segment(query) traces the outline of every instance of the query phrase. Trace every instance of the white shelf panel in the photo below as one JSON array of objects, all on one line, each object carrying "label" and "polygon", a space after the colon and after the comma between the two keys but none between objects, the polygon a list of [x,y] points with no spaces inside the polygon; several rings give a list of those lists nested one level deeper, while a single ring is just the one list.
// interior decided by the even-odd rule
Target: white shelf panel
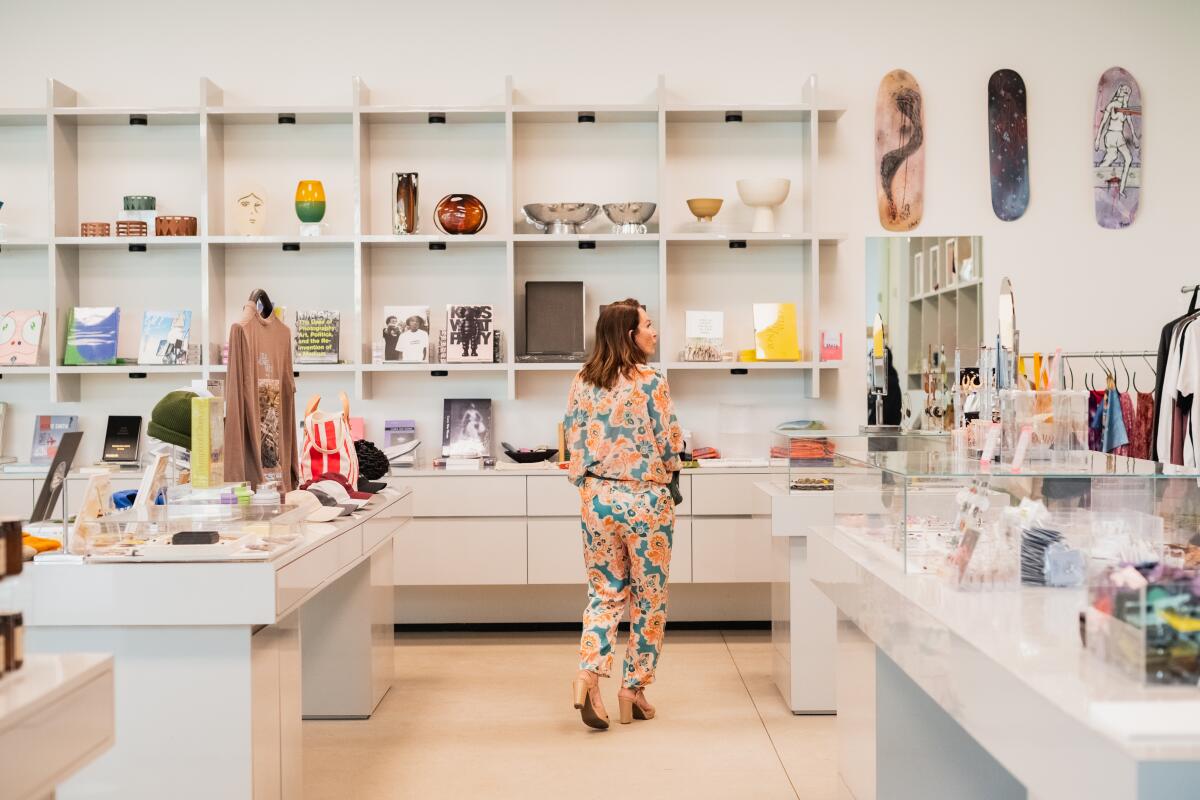
[{"label": "white shelf panel", "polygon": [[359,238],[364,244],[375,245],[408,246],[426,246],[431,243],[445,243],[449,245],[484,246],[500,246],[510,241],[513,237],[502,234],[481,234],[470,235],[424,234],[403,236],[374,234],[363,235]]},{"label": "white shelf panel", "polygon": [[60,236],[54,238],[54,243],[58,246],[70,246],[88,248],[121,248],[136,244],[147,245],[151,247],[181,247],[198,246],[202,240],[197,236],[176,236],[136,237],[114,236],[100,237]]},{"label": "white shelf panel", "polygon": [[390,364],[375,364],[363,365],[363,371],[371,373],[410,372],[420,373],[434,371],[461,372],[507,372],[510,365],[506,363],[394,363]]},{"label": "white shelf panel", "polygon": [[656,233],[633,234],[593,233],[567,234],[535,234],[514,234],[512,240],[519,244],[551,245],[574,244],[583,241],[610,243],[625,245],[654,244],[660,241],[660,235]]},{"label": "white shelf panel", "polygon": [[583,366],[583,362],[518,362],[514,364],[514,369],[519,372],[576,372]]},{"label": "white shelf panel", "polygon": [[697,233],[680,233],[664,234],[662,238],[669,243],[694,243],[723,245],[727,246],[729,241],[744,241],[748,243],[771,245],[789,245],[817,243],[822,244],[836,244],[845,241],[846,234],[759,233],[744,233],[730,232],[717,234]]},{"label": "white shelf panel", "polygon": [[56,367],[56,371],[60,374],[93,374],[97,375],[141,373],[150,374],[200,374],[203,370],[203,365],[160,365],[120,364],[118,365],[91,365],[73,366],[61,365]]},{"label": "white shelf panel", "polygon": [[48,247],[48,240],[24,239],[19,240],[0,240],[0,252],[10,249],[35,249]]},{"label": "white shelf panel", "polygon": [[[354,364],[293,364],[293,371],[300,374],[339,373],[353,373],[358,369],[358,365]],[[208,372],[215,374],[227,373],[228,369],[227,365],[209,365]]]},{"label": "white shelf panel", "polygon": [[129,126],[130,115],[146,116],[148,126],[171,125],[198,125],[200,121],[200,109],[196,107],[141,108],[131,107],[127,108],[83,107],[56,107],[51,111],[56,118],[79,125],[120,125]]},{"label": "white shelf panel", "polygon": [[447,125],[463,124],[505,123],[507,107],[502,105],[489,105],[487,106],[449,106],[443,107],[421,106],[365,106],[360,108],[363,122],[369,124],[429,124],[429,114],[443,114]]},{"label": "white shelf panel", "polygon": [[[725,114],[739,111],[742,115],[742,123],[775,122],[807,122],[811,120],[812,107],[801,104],[764,104],[737,106],[673,104],[666,107],[666,118],[668,123],[700,123],[725,122]],[[834,109],[822,108],[818,111],[820,119],[825,119],[827,114],[834,112]],[[844,109],[836,110],[836,116],[840,116]]]},{"label": "white shelf panel", "polygon": [[10,366],[8,367],[0,367],[0,376],[10,376],[23,377],[44,376],[49,374],[49,366]]},{"label": "white shelf panel", "polygon": [[667,363],[663,366],[669,371],[722,370],[745,369],[752,371],[767,371],[790,370],[805,371],[817,369],[836,369],[841,366],[841,362],[781,361],[741,362],[690,362],[679,361]]},{"label": "white shelf panel", "polygon": [[653,104],[605,104],[597,105],[577,104],[565,105],[561,104],[549,105],[524,104],[512,106],[514,122],[589,124],[578,122],[578,114],[583,113],[594,113],[596,123],[633,123],[657,122],[659,107]]},{"label": "white shelf panel", "polygon": [[47,123],[48,117],[47,110],[43,108],[12,108],[0,110],[0,127],[7,126],[43,126]]},{"label": "white shelf panel", "polygon": [[206,240],[209,244],[214,245],[241,247],[257,247],[297,243],[303,246],[339,246],[352,245],[355,241],[355,237],[350,235],[303,236],[294,235],[273,235],[269,236],[209,236]]},{"label": "white shelf panel", "polygon": [[296,125],[319,124],[351,124],[353,116],[352,106],[308,106],[287,106],[207,107],[208,116],[220,118],[225,124],[254,124],[275,125],[280,124],[278,119],[280,114],[294,115]]}]

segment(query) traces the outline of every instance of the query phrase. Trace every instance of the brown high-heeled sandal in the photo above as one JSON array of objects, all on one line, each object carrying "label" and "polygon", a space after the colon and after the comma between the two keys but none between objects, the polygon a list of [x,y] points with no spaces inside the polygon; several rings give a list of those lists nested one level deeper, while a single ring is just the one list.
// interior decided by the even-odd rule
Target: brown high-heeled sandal
[{"label": "brown high-heeled sandal", "polygon": [[656,712],[655,707],[646,699],[643,688],[634,689],[626,687],[619,691],[618,696],[621,724],[630,724],[633,719],[644,720],[654,719]]},{"label": "brown high-heeled sandal", "polygon": [[598,674],[587,670],[580,670],[577,676],[572,683],[574,708],[581,711],[581,718],[585,725],[598,730],[606,730],[609,726],[609,720],[600,695]]}]

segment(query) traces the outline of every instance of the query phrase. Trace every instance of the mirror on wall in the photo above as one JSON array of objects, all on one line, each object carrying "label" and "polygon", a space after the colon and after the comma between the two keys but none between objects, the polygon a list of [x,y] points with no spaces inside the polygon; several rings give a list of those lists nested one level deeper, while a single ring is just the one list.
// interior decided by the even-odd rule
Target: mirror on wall
[{"label": "mirror on wall", "polygon": [[[911,422],[910,409],[923,409],[931,384],[938,376],[953,369],[955,348],[959,350],[960,368],[978,367],[978,350],[982,334],[983,269],[982,238],[977,236],[923,237],[869,237],[866,241],[866,331],[869,354],[873,336],[872,322],[878,314],[884,322],[886,343],[904,400],[904,420],[893,419],[896,412],[885,412],[887,425]],[[900,408],[893,398],[888,408]]]}]

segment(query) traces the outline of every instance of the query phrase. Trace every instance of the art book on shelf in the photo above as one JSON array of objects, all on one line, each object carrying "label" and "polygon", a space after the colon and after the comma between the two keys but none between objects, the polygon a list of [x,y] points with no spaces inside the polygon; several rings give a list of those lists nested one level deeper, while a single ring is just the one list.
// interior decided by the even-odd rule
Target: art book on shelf
[{"label": "art book on shelf", "polygon": [[382,449],[392,467],[414,467],[416,463],[416,451],[421,442],[417,437],[417,430],[415,420],[386,420],[384,424],[384,443]]},{"label": "art book on shelf", "polygon": [[297,310],[295,314],[294,335],[295,346],[294,361],[299,364],[338,364],[340,353],[340,311],[332,310],[315,310],[303,311]]},{"label": "art book on shelf", "polygon": [[430,324],[430,310],[428,306],[384,306],[385,323],[382,332],[384,347],[383,362],[416,363],[424,363],[429,361]]},{"label": "art book on shelf", "polygon": [[31,450],[30,463],[36,465],[49,465],[56,454],[64,434],[78,429],[78,417],[74,415],[39,415],[36,419]]},{"label": "art book on shelf", "polygon": [[686,343],[683,360],[688,361],[714,362],[722,360],[724,313],[719,311],[686,310],[685,315],[685,331]]},{"label": "art book on shelf", "polygon": [[19,309],[5,312],[0,318],[0,366],[33,366],[37,364],[39,348],[45,320],[45,312],[39,310]]},{"label": "art book on shelf", "polygon": [[169,310],[163,311],[149,310],[144,312],[138,360],[138,364],[157,364],[172,365],[188,363],[188,356],[191,314],[191,310]]},{"label": "art book on shelf", "polygon": [[[502,363],[505,361],[503,332],[497,329],[493,331],[492,363]],[[437,363],[447,363],[447,331],[443,329],[439,332],[437,350]]]},{"label": "art book on shelf", "polygon": [[448,305],[447,310],[446,330],[448,331],[446,359],[448,363],[492,363],[494,355],[493,307],[489,305]]},{"label": "art book on shelf", "polygon": [[796,307],[794,303],[756,303],[752,305],[755,331],[756,359],[764,361],[794,361],[800,359]]},{"label": "art book on shelf", "polygon": [[487,399],[448,399],[444,399],[442,448],[442,456],[449,458],[481,458],[491,455],[491,438],[492,416],[491,401]]},{"label": "art book on shelf", "polygon": [[69,313],[67,325],[67,337],[63,360],[63,365],[111,365],[116,363],[120,313],[119,307],[73,307]]}]

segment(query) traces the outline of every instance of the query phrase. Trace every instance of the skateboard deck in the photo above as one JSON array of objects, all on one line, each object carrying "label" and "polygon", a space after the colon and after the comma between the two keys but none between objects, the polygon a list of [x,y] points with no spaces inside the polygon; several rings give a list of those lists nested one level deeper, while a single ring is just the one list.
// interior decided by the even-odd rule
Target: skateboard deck
[{"label": "skateboard deck", "polygon": [[903,70],[893,70],[883,77],[878,90],[875,115],[876,131],[875,142],[877,203],[881,225],[889,231],[909,231],[918,226],[923,214],[924,172],[925,164],[923,106],[920,88],[914,76]]},{"label": "skateboard deck", "polygon": [[1140,201],[1142,158],[1142,100],[1138,84],[1129,71],[1114,66],[1103,73],[1098,84],[1093,124],[1093,172],[1096,220],[1104,228],[1117,229],[1127,227],[1134,221]]},{"label": "skateboard deck", "polygon": [[1002,69],[993,73],[988,82],[988,106],[991,203],[995,214],[1001,220],[1012,221],[1021,217],[1027,210],[1030,197],[1028,150],[1027,100],[1024,81],[1018,73],[1009,69]]}]

